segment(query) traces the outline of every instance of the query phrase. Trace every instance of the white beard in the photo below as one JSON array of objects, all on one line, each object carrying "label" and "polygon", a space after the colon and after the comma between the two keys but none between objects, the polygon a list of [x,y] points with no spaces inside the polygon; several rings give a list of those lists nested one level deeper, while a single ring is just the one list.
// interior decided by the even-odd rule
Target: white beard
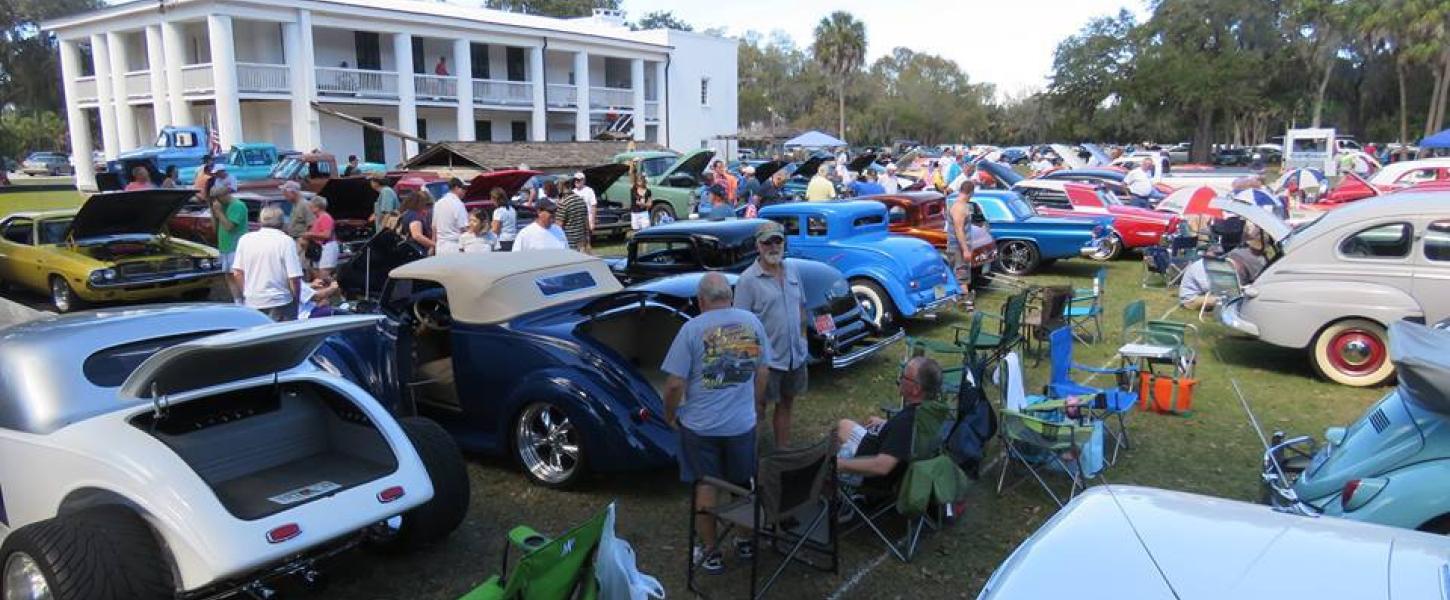
[{"label": "white beard", "polygon": [[778,266],[783,262],[783,253],[769,252],[761,254],[761,259],[764,263],[773,267]]}]

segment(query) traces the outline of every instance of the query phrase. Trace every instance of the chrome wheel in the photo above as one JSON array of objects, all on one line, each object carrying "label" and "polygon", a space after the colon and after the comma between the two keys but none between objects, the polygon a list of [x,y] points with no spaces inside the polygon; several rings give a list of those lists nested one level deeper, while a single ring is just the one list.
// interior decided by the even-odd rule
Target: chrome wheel
[{"label": "chrome wheel", "polygon": [[8,557],[5,563],[3,586],[3,600],[49,600],[53,597],[44,575],[36,561],[24,552],[16,552]]},{"label": "chrome wheel", "polygon": [[1022,240],[1012,240],[1000,245],[998,261],[1000,267],[1005,273],[1016,276],[1029,274],[1037,267],[1039,260],[1037,249],[1032,243]]},{"label": "chrome wheel", "polygon": [[522,465],[532,478],[547,485],[561,486],[571,481],[583,463],[579,432],[560,408],[546,402],[530,404],[518,416],[515,439],[518,456]]},{"label": "chrome wheel", "polygon": [[1123,244],[1121,239],[1118,235],[1114,234],[1098,243],[1097,249],[1090,257],[1092,260],[1102,262],[1113,260],[1120,254]]},{"label": "chrome wheel", "polygon": [[52,299],[52,303],[58,312],[64,313],[71,311],[74,307],[75,300],[73,291],[67,282],[61,276],[53,276],[50,280],[50,286]]}]

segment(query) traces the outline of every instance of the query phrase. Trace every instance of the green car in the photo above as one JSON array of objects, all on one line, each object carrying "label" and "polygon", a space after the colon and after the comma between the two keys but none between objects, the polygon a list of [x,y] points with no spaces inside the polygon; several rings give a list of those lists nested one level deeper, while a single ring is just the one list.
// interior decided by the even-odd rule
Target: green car
[{"label": "green car", "polygon": [[[615,163],[626,164],[637,159],[646,178],[653,197],[653,202],[650,211],[651,224],[689,217],[694,200],[693,196],[700,185],[701,175],[714,157],[715,151],[708,149],[697,149],[681,155],[665,151],[644,151],[621,153],[612,158]],[[627,206],[629,202],[629,191],[631,184],[628,177],[620,177],[606,188],[605,198]]]}]

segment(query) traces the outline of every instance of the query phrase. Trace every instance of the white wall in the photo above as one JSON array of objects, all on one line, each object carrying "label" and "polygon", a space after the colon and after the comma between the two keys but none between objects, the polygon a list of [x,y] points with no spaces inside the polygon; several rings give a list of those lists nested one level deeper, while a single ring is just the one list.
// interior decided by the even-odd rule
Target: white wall
[{"label": "white wall", "polygon": [[434,38],[423,38],[423,74],[433,75],[439,56],[446,56],[446,65],[449,73],[457,76],[457,58],[453,53],[453,41]]},{"label": "white wall", "polygon": [[122,40],[127,64],[120,68],[120,72],[130,72],[148,69],[148,60],[144,32],[129,32],[119,35]]},{"label": "white wall", "polygon": [[[345,161],[347,156],[351,154],[363,156],[363,126],[348,123],[334,117],[323,115],[321,119],[321,149],[337,156],[339,161]],[[397,111],[394,107],[380,106],[348,105],[335,107],[340,111],[359,118],[374,117],[382,117],[384,127],[398,128]],[[384,135],[385,164],[392,166],[400,161],[401,151],[400,144],[397,138]]]},{"label": "white wall", "polygon": [[[292,137],[291,126],[290,104],[286,102],[246,101],[241,104],[243,129],[243,142],[273,142],[280,150],[311,150],[295,148]],[[357,147],[360,152],[361,145]]]},{"label": "white wall", "polygon": [[234,19],[233,24],[236,61],[269,64],[285,64],[281,35],[281,25],[277,23]]},{"label": "white wall", "polygon": [[[712,138],[718,135],[734,135],[738,132],[737,45],[735,40],[687,32],[669,31],[668,40],[675,49],[667,71],[668,85],[667,128],[670,148],[682,151],[708,146],[723,150],[725,144]],[[701,106],[700,89],[703,76],[710,79],[709,106]],[[736,149],[732,142],[730,150]]]},{"label": "white wall", "polygon": [[[475,110],[474,120],[490,120],[492,136],[491,141],[503,142],[512,141],[512,122],[517,121],[525,123],[526,137],[532,116],[528,112],[489,111]],[[430,120],[430,130],[432,125]]]},{"label": "white wall", "polygon": [[545,50],[545,79],[547,83],[560,84],[567,84],[571,82],[570,77],[573,70],[573,53]]},{"label": "white wall", "polygon": [[185,23],[182,28],[184,43],[183,54],[186,64],[204,64],[210,62],[210,53],[208,29],[206,21]]}]

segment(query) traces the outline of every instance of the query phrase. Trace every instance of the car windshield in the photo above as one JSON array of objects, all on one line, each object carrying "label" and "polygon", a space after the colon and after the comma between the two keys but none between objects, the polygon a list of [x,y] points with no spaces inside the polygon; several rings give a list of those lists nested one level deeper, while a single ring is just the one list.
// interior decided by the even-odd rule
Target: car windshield
[{"label": "car windshield", "polygon": [[57,219],[42,221],[39,228],[40,244],[62,244],[65,240],[65,236],[69,229],[72,221],[69,217],[61,219]]},{"label": "car windshield", "polygon": [[663,174],[677,159],[666,156],[650,158],[640,161],[640,168],[646,177],[655,177]]},{"label": "car windshield", "polygon": [[1016,194],[1010,194],[1004,198],[1004,203],[1011,212],[1016,220],[1023,220],[1036,215],[1035,211],[1031,205],[1020,196]]},{"label": "car windshield", "polygon": [[278,163],[272,170],[269,177],[275,179],[290,179],[294,178],[303,163],[298,158],[286,158]]}]

